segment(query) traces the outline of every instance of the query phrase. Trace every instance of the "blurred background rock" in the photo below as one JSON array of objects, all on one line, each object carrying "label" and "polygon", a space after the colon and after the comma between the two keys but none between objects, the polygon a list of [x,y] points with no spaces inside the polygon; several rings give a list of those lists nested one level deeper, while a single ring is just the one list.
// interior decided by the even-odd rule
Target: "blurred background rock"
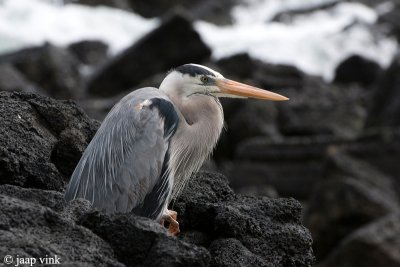
[{"label": "blurred background rock", "polygon": [[[0,91],[32,92],[58,99],[73,100],[92,118],[101,121],[113,105],[128,92],[144,86],[158,86],[165,75],[172,67],[191,62],[207,65],[228,77],[280,93],[290,98],[290,102],[276,103],[251,100],[222,99],[227,125],[212,159],[204,168],[226,174],[234,190],[239,194],[297,198],[304,206],[302,220],[311,232],[317,266],[400,266],[400,52],[398,44],[400,37],[400,1],[271,0],[177,1],[157,0],[145,1],[129,0],[67,1],[35,0],[0,0]],[[94,130],[91,126],[80,125],[86,136],[77,136],[76,131],[63,131],[51,158],[58,169],[46,165],[45,172],[60,173],[66,180],[70,174],[64,169],[57,151],[69,155],[74,164]],[[26,173],[23,169],[13,173],[23,185]],[[3,161],[2,169],[13,166],[13,161]],[[57,123],[54,118],[45,118],[46,123]],[[27,155],[27,164],[36,165]],[[62,184],[55,183],[54,187],[61,188]]]}]

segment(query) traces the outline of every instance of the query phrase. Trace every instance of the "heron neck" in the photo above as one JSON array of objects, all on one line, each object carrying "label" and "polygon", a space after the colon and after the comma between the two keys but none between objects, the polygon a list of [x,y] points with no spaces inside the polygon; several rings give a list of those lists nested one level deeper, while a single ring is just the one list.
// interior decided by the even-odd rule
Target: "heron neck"
[{"label": "heron neck", "polygon": [[174,96],[169,96],[171,100],[177,108],[180,114],[179,115],[187,125],[189,127],[197,129],[203,131],[207,129],[206,127],[214,126],[218,126],[209,124],[223,124],[223,112],[222,107],[218,99],[213,97],[199,94],[200,95],[195,95],[178,99]]},{"label": "heron neck", "polygon": [[170,150],[171,152],[171,174],[174,178],[174,183],[173,187],[172,198],[176,198],[182,190],[190,177],[192,173],[196,172],[202,165],[205,159],[210,155],[218,140],[223,127],[223,113],[222,108],[218,100],[208,96],[196,95],[198,96],[190,96],[196,98],[178,99],[170,98],[176,107],[180,120],[177,130],[171,140]]}]

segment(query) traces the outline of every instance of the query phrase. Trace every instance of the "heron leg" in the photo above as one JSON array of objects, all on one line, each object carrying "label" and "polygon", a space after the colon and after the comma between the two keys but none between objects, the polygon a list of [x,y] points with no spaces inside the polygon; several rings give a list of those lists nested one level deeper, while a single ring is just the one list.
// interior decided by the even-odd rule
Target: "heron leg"
[{"label": "heron leg", "polygon": [[168,233],[174,236],[178,234],[180,232],[179,228],[179,224],[177,221],[177,212],[170,210],[167,209],[165,213],[162,216],[161,221],[160,219],[160,224],[163,225],[165,221],[169,222],[168,231]]}]

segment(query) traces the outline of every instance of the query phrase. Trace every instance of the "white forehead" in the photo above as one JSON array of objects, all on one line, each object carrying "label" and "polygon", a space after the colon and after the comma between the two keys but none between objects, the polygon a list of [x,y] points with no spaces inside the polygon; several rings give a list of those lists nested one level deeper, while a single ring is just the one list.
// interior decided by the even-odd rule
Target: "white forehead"
[{"label": "white forehead", "polygon": [[195,64],[191,63],[187,65],[189,65],[194,66],[205,69],[212,73],[217,77],[219,78],[223,78],[223,75],[216,71],[212,69],[202,65],[198,64]]}]

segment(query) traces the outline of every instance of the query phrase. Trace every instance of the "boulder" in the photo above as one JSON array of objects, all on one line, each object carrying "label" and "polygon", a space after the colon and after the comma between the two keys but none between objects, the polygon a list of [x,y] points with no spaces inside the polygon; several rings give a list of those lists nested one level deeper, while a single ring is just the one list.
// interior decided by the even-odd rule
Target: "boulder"
[{"label": "boulder", "polygon": [[[237,4],[242,2],[242,0],[225,0],[219,1],[208,0],[204,1],[197,1],[198,3],[189,7],[186,7],[190,13],[196,20],[200,20],[209,22],[218,25],[228,25],[234,23],[231,11]],[[182,1],[182,3],[191,3],[193,2]]]},{"label": "boulder", "polygon": [[260,257],[253,253],[242,244],[239,240],[232,238],[216,239],[210,246],[210,250],[213,256],[212,266],[271,266],[275,266],[271,263],[268,263]]},{"label": "boulder", "polygon": [[[66,219],[60,214],[49,208],[34,202],[27,201],[1,194],[0,195],[0,239],[0,255],[11,255],[14,260],[13,265],[16,265],[17,257],[22,258],[35,258],[39,263],[39,258],[49,257],[55,259],[57,257],[60,264],[71,266],[125,266],[116,260],[113,250],[106,242],[89,230]],[[33,195],[26,198],[34,199]],[[58,194],[61,198],[61,193],[53,193]]]},{"label": "boulder", "polygon": [[395,267],[400,266],[400,211],[392,213],[363,227],[356,231],[345,239],[330,255],[325,261],[317,265],[319,267],[334,267],[338,266],[345,267],[361,266],[366,267]]},{"label": "boulder", "polygon": [[328,84],[319,78],[313,77],[307,77],[303,84],[303,88],[292,88],[280,92],[291,100],[277,105],[279,111],[278,120],[278,126],[282,134],[286,136],[325,135],[349,139],[357,137],[363,131],[366,118],[366,107],[365,103],[366,97],[366,93],[364,89],[358,86],[340,86]]},{"label": "boulder", "polygon": [[[228,266],[242,262],[251,263],[255,266],[311,266],[314,262],[310,232],[301,224],[301,204],[293,199],[274,199],[236,195],[229,186],[226,177],[212,173],[201,173],[194,175],[180,197],[170,203],[170,208],[177,211],[181,232],[177,237],[168,236],[166,230],[157,222],[130,214],[120,214],[106,215],[93,209],[88,201],[80,199],[65,203],[61,191],[98,126],[97,122],[90,120],[72,101],[57,101],[46,97],[24,93],[0,92],[0,146],[0,252],[4,255],[30,257],[59,256],[61,264],[77,266],[210,266]],[[227,241],[233,245],[226,246]]]},{"label": "boulder", "polygon": [[0,185],[0,252],[7,255],[38,258],[46,256],[53,257],[57,256],[62,264],[80,266],[138,266],[230,266],[242,263],[251,263],[255,266],[311,266],[314,260],[311,248],[312,241],[309,231],[300,224],[301,205],[293,199],[271,199],[264,197],[248,197],[237,195],[230,189],[226,178],[218,174],[202,173],[195,175],[179,199],[170,204],[177,212],[182,232],[176,237],[169,236],[166,230],[158,222],[130,214],[119,214],[107,215],[93,209],[88,201],[79,199],[66,203],[61,192],[38,189],[28,189],[10,185]]},{"label": "boulder", "polygon": [[292,137],[279,141],[272,141],[268,138],[255,138],[249,139],[241,143],[237,148],[232,166],[228,171],[228,175],[231,185],[235,191],[241,191],[250,186],[255,186],[258,188],[262,188],[266,186],[272,186],[280,196],[289,197],[295,197],[296,199],[307,200],[314,186],[323,175],[325,166],[325,154],[327,147],[335,143],[341,143],[339,139],[327,137],[323,138],[311,137]]},{"label": "boulder", "polygon": [[34,189],[22,188],[18,186],[9,185],[0,185],[0,195],[18,199],[29,203],[46,207],[50,208],[54,211],[59,212],[63,211],[65,205],[65,201],[62,194],[60,192],[49,190]]},{"label": "boulder", "polygon": [[[314,260],[312,252],[310,248],[312,240],[308,230],[302,226],[300,221],[301,213],[301,204],[293,199],[270,199],[266,197],[255,197],[235,195],[228,185],[228,181],[224,176],[210,173],[199,173],[192,178],[183,193],[176,201],[171,203],[171,207],[177,211],[181,230],[179,238],[183,238],[188,242],[209,247],[211,254],[211,261],[213,266],[231,266],[243,262],[251,263],[255,266],[311,266]],[[229,242],[229,246],[225,245]]]},{"label": "boulder", "polygon": [[243,81],[248,80],[252,81],[254,85],[269,90],[273,90],[287,88],[302,88],[305,77],[305,74],[303,73],[295,67],[286,65],[272,64],[268,64],[256,59],[251,58],[246,52],[241,54],[237,54],[230,57],[224,58],[216,62],[217,67],[221,70],[225,77],[233,76]]},{"label": "boulder", "polygon": [[184,0],[173,1],[163,0],[155,0],[145,1],[129,0],[132,9],[137,13],[144,17],[149,18],[160,17],[177,8],[184,9],[195,19],[208,21],[220,25],[233,23],[230,11],[239,0],[228,0],[216,1],[208,0],[204,1],[198,0],[188,2]]},{"label": "boulder", "polygon": [[[353,157],[366,162],[378,169],[381,172],[395,179],[396,183],[396,188],[400,188],[400,165],[398,164],[400,156],[400,127],[394,127],[392,128],[386,127],[384,128],[380,128],[367,130],[353,142],[346,142],[341,145],[341,149]],[[398,190],[398,191],[400,195],[400,190]]]},{"label": "boulder", "polygon": [[366,163],[352,158],[347,155],[337,151],[335,148],[330,148],[330,157],[325,172],[325,176],[314,189],[310,199],[304,217],[304,222],[311,231],[313,238],[313,246],[317,259],[322,260],[347,236],[360,227],[381,217],[400,209],[399,196],[394,189],[395,185],[393,180]]},{"label": "boulder", "polygon": [[207,266],[210,260],[210,255],[206,249],[179,240],[174,237],[168,236],[165,229],[157,222],[150,219],[138,217],[131,214],[120,214],[109,216],[96,212],[92,212],[81,218],[78,223],[90,229],[110,244],[120,261],[130,266]]},{"label": "boulder", "polygon": [[182,241],[174,237],[168,236],[166,230],[158,223],[152,220],[127,214],[104,215],[93,209],[88,201],[81,199],[74,200],[69,203],[65,202],[60,192],[37,189],[27,189],[16,186],[6,185],[0,185],[0,203],[3,208],[0,212],[0,253],[15,257],[33,257],[37,259],[47,256],[60,258],[60,264],[79,266],[134,266],[208,266],[210,255],[206,249]]},{"label": "boulder", "polygon": [[383,71],[379,64],[373,61],[358,55],[352,55],[340,63],[336,68],[335,73],[334,82],[341,84],[358,84],[366,88],[370,87],[375,84],[380,77]]},{"label": "boulder", "polygon": [[267,138],[273,141],[279,141],[283,138],[276,126],[277,114],[277,108],[273,103],[260,100],[247,100],[242,107],[233,114],[232,114],[225,119],[227,125],[226,129],[228,138],[229,146],[236,147],[244,140],[254,137],[262,137]]},{"label": "boulder", "polygon": [[[387,3],[390,3],[390,8],[386,8],[385,12],[380,12],[378,20],[379,23],[382,24],[388,28],[389,28],[389,33],[394,36],[395,36],[398,41],[400,40],[400,23],[398,19],[398,18],[400,14],[400,2],[395,0],[393,0]],[[370,0],[362,0],[372,2],[376,5],[376,1]]]},{"label": "boulder", "polygon": [[86,147],[97,129],[99,124],[86,116],[80,108],[70,101],[58,101],[45,97],[33,94],[12,92],[0,92],[0,184],[11,184],[25,187],[56,190],[60,190],[64,187]]},{"label": "boulder", "polygon": [[208,58],[211,53],[210,49],[204,44],[199,35],[193,28],[190,20],[177,12],[164,21],[159,27],[145,36],[113,59],[96,73],[89,82],[88,87],[88,93],[99,96],[111,96],[130,89],[131,90],[145,79],[161,72],[166,72],[172,68],[189,62],[200,62]]},{"label": "boulder", "polygon": [[12,91],[33,92],[38,91],[37,86],[28,81],[21,72],[20,72],[14,67],[10,64],[6,63],[2,63],[4,64],[0,64],[0,91]]},{"label": "boulder", "polygon": [[116,8],[128,11],[132,11],[132,10],[128,1],[129,0],[64,0],[64,4],[78,4],[90,6],[106,6],[114,8]]},{"label": "boulder", "polygon": [[151,0],[147,1],[141,0],[64,0],[64,4],[76,3],[91,6],[106,6],[120,9],[136,13],[145,18],[156,18],[165,16],[170,12],[177,9],[186,10],[185,12],[189,13],[195,20],[201,20],[210,22],[219,25],[231,24],[233,22],[230,10],[238,3],[243,2],[240,0],[223,0],[219,1],[207,0],[196,0],[190,1],[178,0],[174,1],[162,0]]},{"label": "boulder", "polygon": [[68,46],[68,50],[74,54],[82,63],[88,65],[97,66],[103,63],[105,63],[108,58],[108,45],[101,41],[93,40],[86,40],[73,43]]},{"label": "boulder", "polygon": [[[279,141],[283,139],[278,126],[279,115],[277,106],[287,104],[285,103],[276,103],[265,101],[256,100],[226,99],[221,99],[224,111],[224,115],[227,126],[226,131],[222,135],[215,153],[215,157],[219,159],[232,159],[235,151],[240,142],[249,138],[256,137],[263,137],[272,141]],[[302,88],[303,84],[304,74],[296,68],[291,66],[267,64],[255,59],[251,58],[248,54],[244,53],[221,59],[215,63],[213,67],[223,73],[225,77],[247,83],[256,86],[279,92],[285,88]]]},{"label": "boulder", "polygon": [[366,123],[366,127],[398,126],[400,126],[400,75],[399,77],[400,69],[400,54],[396,56],[396,57],[389,68],[382,74],[382,77],[376,87],[375,91],[370,99],[370,107],[368,111],[368,115]]},{"label": "boulder", "polygon": [[38,85],[51,97],[59,99],[67,99],[79,97],[82,93],[82,82],[78,67],[79,67],[79,62],[68,50],[48,44],[38,47],[27,48],[16,52],[0,56],[0,63],[7,63],[12,65],[16,68],[30,81]]},{"label": "boulder", "polygon": [[[252,116],[254,121],[249,128],[266,126],[263,120],[273,117],[274,125],[265,136],[270,136],[271,129],[279,135],[288,136],[328,135],[346,138],[353,138],[359,135],[364,127],[366,116],[366,102],[367,94],[364,89],[356,84],[348,85],[334,85],[326,83],[320,78],[306,75],[295,67],[291,66],[267,64],[251,58],[248,54],[240,54],[219,60],[216,64],[218,69],[227,77],[235,79],[282,94],[290,98],[290,102],[274,103],[274,108],[270,107],[273,103],[264,102],[259,105],[264,105],[262,118],[257,112],[249,113],[248,117]],[[227,105],[226,118],[229,127],[243,128],[243,120],[239,120],[237,125],[230,123],[230,117],[236,114],[240,117],[245,116],[241,113],[248,113],[246,107],[251,105],[248,109],[255,110],[253,103],[249,102],[239,104],[230,100]],[[269,113],[266,117],[265,113]]]},{"label": "boulder", "polygon": [[341,2],[338,0],[330,0],[332,1],[311,3],[306,5],[300,5],[296,6],[293,8],[286,8],[279,12],[271,18],[271,22],[290,23],[298,16],[307,16],[317,12],[323,11],[330,10],[338,5]]}]

